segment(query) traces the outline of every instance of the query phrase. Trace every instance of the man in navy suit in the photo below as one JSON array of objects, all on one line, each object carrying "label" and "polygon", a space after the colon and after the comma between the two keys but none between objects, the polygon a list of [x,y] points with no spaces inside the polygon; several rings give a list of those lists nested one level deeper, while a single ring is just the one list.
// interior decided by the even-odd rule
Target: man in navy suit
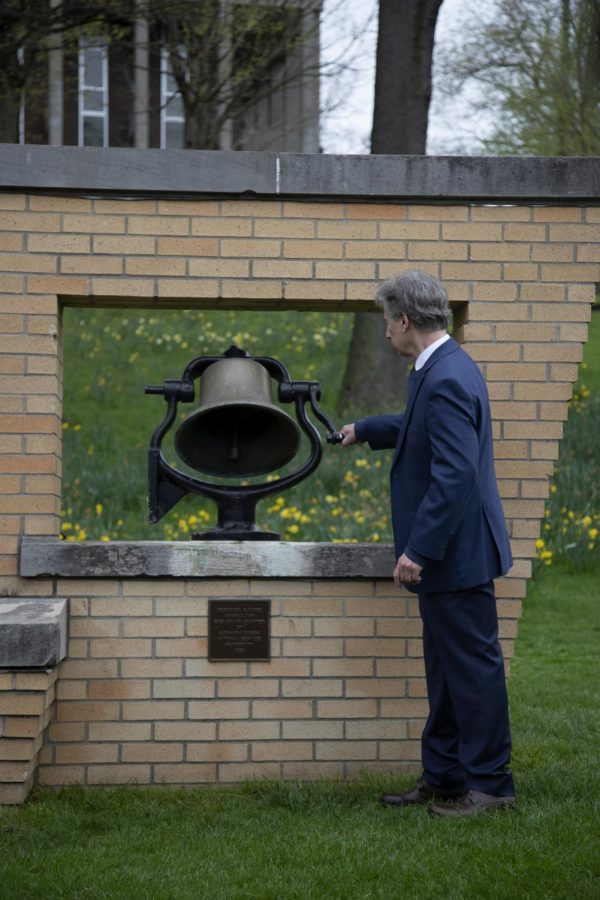
[{"label": "man in navy suit", "polygon": [[422,776],[410,792],[382,797],[383,804],[396,807],[426,803],[434,816],[465,816],[515,804],[512,775],[508,767],[511,743],[503,656],[498,640],[498,624],[493,579],[507,572],[513,561],[494,471],[492,429],[488,395],[484,378],[475,363],[446,332],[449,310],[444,285],[425,272],[408,271],[379,285],[375,302],[383,309],[387,338],[399,353],[416,362],[409,378],[408,399],[404,414],[373,416],[343,427],[344,447],[365,440],[373,450],[395,449],[390,478],[396,564],[393,575],[396,584],[418,594],[423,628],[423,646],[430,713],[422,737]]}]

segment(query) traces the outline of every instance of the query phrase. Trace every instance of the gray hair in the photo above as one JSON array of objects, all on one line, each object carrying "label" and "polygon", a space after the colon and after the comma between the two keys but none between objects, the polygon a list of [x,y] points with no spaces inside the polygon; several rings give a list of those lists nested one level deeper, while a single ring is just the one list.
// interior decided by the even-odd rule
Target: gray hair
[{"label": "gray hair", "polygon": [[404,313],[418,330],[429,332],[446,329],[449,317],[449,308],[446,290],[440,281],[426,272],[418,270],[408,270],[381,283],[376,292],[375,302],[391,320],[398,320]]}]

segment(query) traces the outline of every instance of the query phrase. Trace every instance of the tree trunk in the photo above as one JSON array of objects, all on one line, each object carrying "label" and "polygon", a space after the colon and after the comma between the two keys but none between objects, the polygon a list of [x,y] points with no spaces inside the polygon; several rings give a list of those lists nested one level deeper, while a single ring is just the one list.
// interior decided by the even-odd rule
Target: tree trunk
[{"label": "tree trunk", "polygon": [[199,149],[216,150],[220,149],[218,131],[215,127],[217,120],[216,115],[211,105],[198,103],[193,106],[185,104],[184,143],[185,149]]},{"label": "tree trunk", "polygon": [[20,99],[20,92],[9,82],[7,78],[0,75],[0,143],[19,143],[19,121]]},{"label": "tree trunk", "polygon": [[[435,27],[442,0],[380,0],[373,127],[371,138],[371,153],[425,155],[428,116],[432,87],[432,61]],[[355,314],[353,333],[339,400],[339,414],[356,416],[373,411],[373,398],[381,411],[392,411],[405,405],[408,365],[383,338],[384,330],[380,315],[365,312]]]},{"label": "tree trunk", "polygon": [[395,0],[380,0],[373,127],[371,139],[371,153],[383,153],[424,155],[426,150],[427,121],[432,89],[432,62],[435,28],[442,0],[405,0],[401,4]]}]

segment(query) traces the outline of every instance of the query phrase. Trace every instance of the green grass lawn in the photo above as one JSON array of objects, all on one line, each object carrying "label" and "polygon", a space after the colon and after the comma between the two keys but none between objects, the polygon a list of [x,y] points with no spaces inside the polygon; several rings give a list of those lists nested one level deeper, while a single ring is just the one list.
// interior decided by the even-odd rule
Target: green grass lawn
[{"label": "green grass lawn", "polygon": [[598,438],[598,422],[600,418],[600,309],[592,314],[588,341],[584,348],[584,361],[580,367],[579,376],[560,448],[560,455],[555,467],[546,508],[546,518],[541,531],[541,539],[538,543],[538,564],[552,565],[556,559],[569,566],[573,572],[598,568],[600,564],[600,444]]},{"label": "green grass lawn", "polygon": [[367,777],[352,785],[328,782],[308,784],[254,783],[237,788],[184,791],[164,789],[66,789],[59,792],[37,791],[24,808],[0,810],[0,897],[4,900],[53,900],[57,898],[117,898],[242,900],[359,900],[403,898],[492,898],[588,900],[600,897],[600,665],[597,657],[600,634],[600,570],[577,576],[560,568],[543,570],[529,589],[510,681],[518,810],[465,821],[430,820],[423,808],[400,811],[380,807],[378,794],[408,785],[413,779]]},{"label": "green grass lawn", "polygon": [[580,383],[584,384],[593,394],[600,395],[600,301],[595,307],[592,313],[592,318],[589,327],[588,340],[584,348],[584,359],[580,375]]},{"label": "green grass lawn", "polygon": [[[539,569],[527,596],[510,682],[518,811],[467,821],[430,820],[423,809],[387,810],[378,805],[378,794],[406,786],[412,780],[366,777],[354,784],[323,783],[311,784],[252,783],[239,788],[184,791],[128,789],[37,791],[25,808],[0,810],[0,898],[10,900],[69,898],[215,898],[219,900],[368,900],[372,898],[525,898],[600,898],[600,721],[599,708],[600,566],[591,550],[584,513],[600,514],[594,505],[600,483],[595,418],[600,400],[600,313],[594,313],[580,381],[593,395],[577,410],[572,409],[558,470],[546,537],[557,545],[551,565]],[[196,313],[181,330],[166,329],[164,320],[107,310],[108,319],[68,329],[66,385],[73,385],[73,396],[66,405],[65,521],[91,537],[143,537],[145,452],[152,426],[163,416],[160,398],[143,396],[143,384],[178,376],[191,355],[214,351],[214,342],[229,342],[237,328],[249,350],[257,353],[256,340],[237,316],[216,323]],[[344,472],[337,463],[310,479],[305,490],[266,510],[267,522],[290,539],[307,539],[313,495],[319,498],[320,540],[352,537],[389,539],[382,503],[371,503],[380,473],[360,456]],[[274,322],[264,318],[260,350],[282,358],[295,378],[316,378],[331,386],[322,406],[333,412],[339,348],[348,337],[347,319],[303,317],[303,332],[290,331],[283,349],[263,344]],[[173,537],[185,538],[191,518],[201,511],[192,506],[169,522]],[[585,530],[581,560],[565,548]],[[372,509],[364,521],[349,520],[357,511],[356,492],[363,508]],[[114,442],[109,424],[114,421],[128,443]],[[139,363],[140,341],[152,351]],[[571,520],[560,511],[580,503]]]}]

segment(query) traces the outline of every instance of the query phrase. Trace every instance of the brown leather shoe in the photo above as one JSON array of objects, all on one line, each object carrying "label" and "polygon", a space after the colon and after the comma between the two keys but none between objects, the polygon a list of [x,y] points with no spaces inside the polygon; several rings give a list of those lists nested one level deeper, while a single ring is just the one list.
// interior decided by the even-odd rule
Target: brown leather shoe
[{"label": "brown leather shoe", "polygon": [[458,801],[463,799],[466,793],[464,789],[447,789],[435,788],[422,779],[418,779],[415,786],[411,791],[397,795],[384,795],[381,799],[381,803],[386,806],[395,807],[399,807],[429,803],[434,800]]},{"label": "brown leather shoe", "polygon": [[447,806],[440,806],[434,805],[429,808],[428,813],[433,816],[439,816],[455,818],[476,815],[496,809],[512,809],[516,807],[516,801],[514,796],[496,796],[473,790],[469,790],[463,800]]}]

